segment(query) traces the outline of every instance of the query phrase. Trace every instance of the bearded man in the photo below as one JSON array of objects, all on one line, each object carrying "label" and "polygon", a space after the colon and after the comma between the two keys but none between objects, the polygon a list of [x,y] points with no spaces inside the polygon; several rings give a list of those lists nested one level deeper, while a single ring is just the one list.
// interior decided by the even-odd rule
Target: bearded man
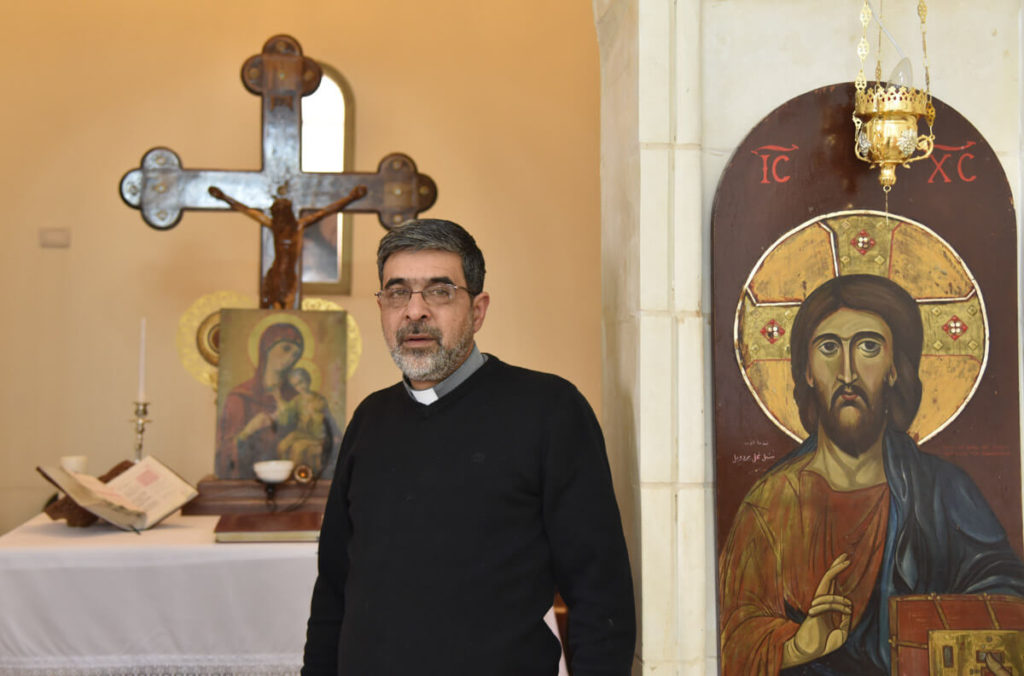
[{"label": "bearded man", "polygon": [[795,318],[791,333],[791,367],[802,424],[812,434],[754,485],[740,506],[718,566],[723,674],[889,674],[890,660],[888,607],[890,596],[931,593],[988,593],[1024,596],[1024,566],[1009,544],[1005,532],[974,483],[955,465],[921,452],[906,432],[918,410],[922,389],[918,373],[924,332],[917,303],[906,291],[888,279],[871,275],[846,275],[825,282],[807,297]]},{"label": "bearded man", "polygon": [[557,589],[569,608],[568,648],[573,676],[629,675],[634,653],[635,612],[629,563],[601,432],[591,409],[575,387],[561,378],[508,365],[476,348],[474,334],[481,329],[489,305],[482,253],[466,230],[448,221],[425,219],[404,224],[385,235],[378,248],[379,304],[384,338],[404,381],[368,396],[355,411],[345,433],[320,535],[319,568],[307,631],[303,675],[552,676],[559,671],[560,643],[543,620]]}]

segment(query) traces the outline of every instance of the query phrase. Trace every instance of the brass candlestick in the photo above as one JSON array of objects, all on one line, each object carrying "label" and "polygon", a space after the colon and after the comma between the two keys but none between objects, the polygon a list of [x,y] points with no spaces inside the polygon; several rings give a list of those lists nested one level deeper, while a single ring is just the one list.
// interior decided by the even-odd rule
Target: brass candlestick
[{"label": "brass candlestick", "polygon": [[141,401],[135,401],[135,418],[131,421],[134,423],[136,435],[135,444],[134,462],[139,462],[143,456],[143,438],[145,427],[151,420],[147,418],[149,402]]}]

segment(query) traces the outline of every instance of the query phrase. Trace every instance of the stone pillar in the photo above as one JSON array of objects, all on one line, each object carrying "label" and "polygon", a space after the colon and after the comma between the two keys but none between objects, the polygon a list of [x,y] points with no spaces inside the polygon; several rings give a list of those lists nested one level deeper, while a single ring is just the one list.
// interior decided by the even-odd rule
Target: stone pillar
[{"label": "stone pillar", "polygon": [[636,674],[669,674],[701,672],[708,668],[707,655],[714,654],[714,637],[707,632],[709,602],[713,604],[713,577],[708,579],[711,532],[707,421],[706,336],[709,324],[702,299],[707,237],[701,218],[700,0],[594,0],[602,66],[602,204],[603,316],[605,337],[604,420],[630,545],[639,601],[640,636]]}]

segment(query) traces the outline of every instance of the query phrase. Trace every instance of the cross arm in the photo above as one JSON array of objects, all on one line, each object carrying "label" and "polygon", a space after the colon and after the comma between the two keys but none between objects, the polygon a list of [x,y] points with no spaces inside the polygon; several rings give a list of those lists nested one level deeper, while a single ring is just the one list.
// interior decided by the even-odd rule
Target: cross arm
[{"label": "cross arm", "polygon": [[347,205],[342,211],[349,213],[377,213],[383,227],[390,229],[428,209],[436,202],[437,186],[430,176],[418,172],[415,162],[409,156],[399,153],[393,153],[384,157],[380,162],[376,173],[304,173],[291,184],[290,192],[307,196],[301,203],[304,209],[325,207],[342,195],[347,194],[360,185],[365,186],[367,191],[365,196]]},{"label": "cross arm", "polygon": [[257,171],[183,170],[178,156],[170,149],[157,147],[150,150],[143,156],[140,168],[128,171],[120,182],[120,194],[125,203],[140,210],[145,223],[156,229],[170,229],[180,222],[183,209],[210,210],[231,210],[231,206],[210,194],[209,187],[215,186],[254,209],[262,210],[269,209],[277,186],[271,177]]},{"label": "cross arm", "polygon": [[120,182],[120,194],[125,203],[139,210],[146,223],[157,229],[170,229],[180,222],[183,210],[229,210],[231,206],[209,194],[209,187],[215,186],[251,208],[267,211],[276,197],[289,197],[297,211],[323,209],[361,185],[367,188],[366,196],[345,206],[344,212],[377,213],[382,225],[389,229],[431,207],[436,200],[437,188],[430,176],[419,173],[413,159],[398,152],[382,158],[376,173],[338,173],[196,170],[183,169],[180,159],[171,149],[157,147],[150,150],[143,156],[141,166],[126,173]]}]

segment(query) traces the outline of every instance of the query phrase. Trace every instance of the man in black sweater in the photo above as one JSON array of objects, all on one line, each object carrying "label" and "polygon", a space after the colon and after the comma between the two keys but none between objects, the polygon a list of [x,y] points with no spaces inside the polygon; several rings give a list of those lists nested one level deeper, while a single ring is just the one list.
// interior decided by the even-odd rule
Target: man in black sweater
[{"label": "man in black sweater", "polygon": [[601,432],[590,406],[572,384],[558,377],[514,367],[479,352],[473,338],[485,319],[490,297],[483,290],[484,260],[474,240],[462,227],[448,221],[425,219],[404,224],[384,236],[378,249],[379,303],[384,338],[404,377],[401,383],[369,395],[356,409],[345,433],[320,536],[319,569],[307,631],[303,675],[344,676],[552,676],[558,672],[560,644],[543,619],[557,588],[569,608],[568,648],[573,676],[630,674],[635,640],[635,611],[629,563]]}]

